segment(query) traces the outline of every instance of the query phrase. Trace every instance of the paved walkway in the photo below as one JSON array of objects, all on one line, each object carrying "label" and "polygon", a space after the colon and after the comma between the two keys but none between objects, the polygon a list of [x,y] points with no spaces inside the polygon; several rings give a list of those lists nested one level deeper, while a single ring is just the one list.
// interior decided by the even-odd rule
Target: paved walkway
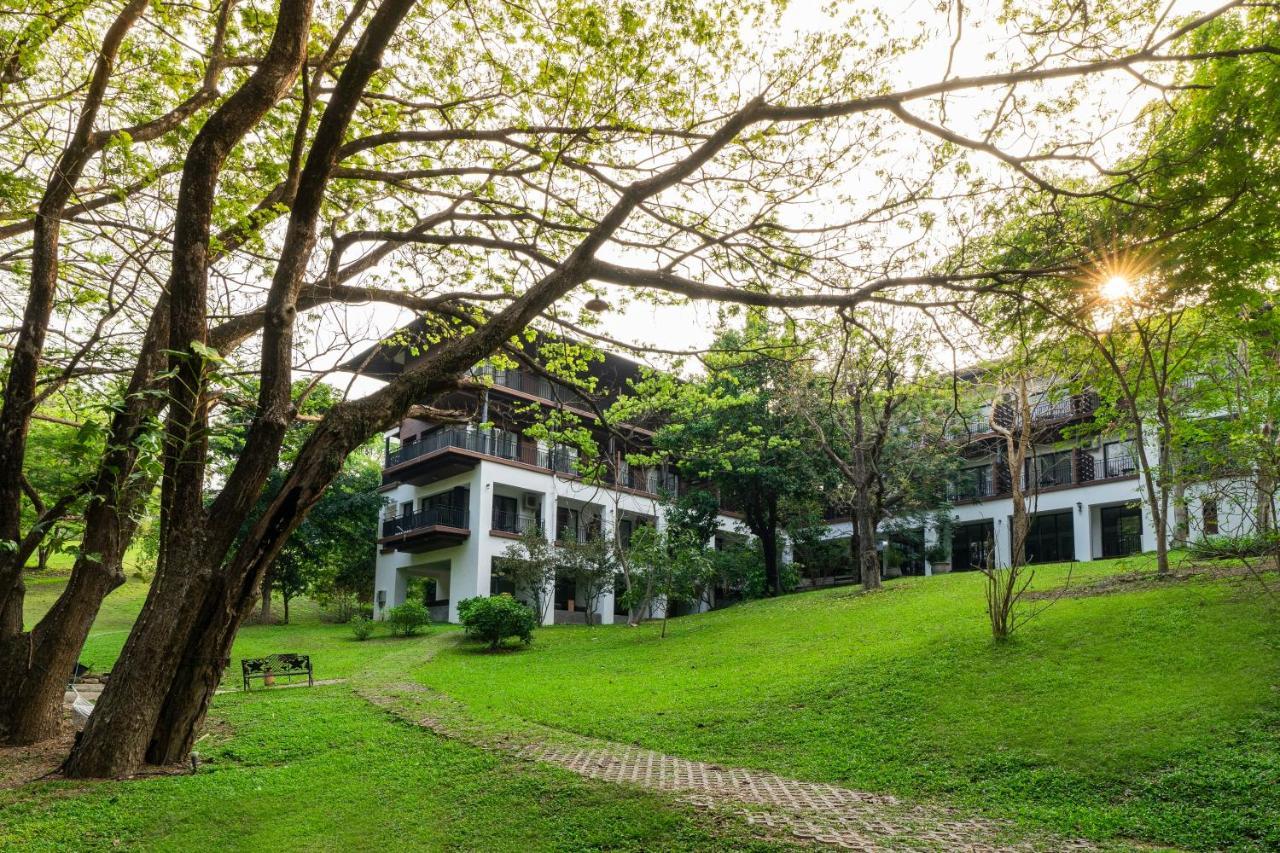
[{"label": "paved walkway", "polygon": [[444,695],[413,682],[358,686],[357,694],[403,719],[449,738],[521,759],[552,764],[590,778],[672,792],[682,801],[712,810],[734,814],[772,836],[861,851],[906,850],[985,851],[1004,850],[1091,850],[1089,843],[1059,839],[1012,843],[1006,841],[1007,824],[964,815],[950,808],[907,804],[893,797],[786,778],[770,773],[689,760],[645,749],[583,736],[535,724],[522,724],[517,731],[500,731],[469,718],[460,704]]}]

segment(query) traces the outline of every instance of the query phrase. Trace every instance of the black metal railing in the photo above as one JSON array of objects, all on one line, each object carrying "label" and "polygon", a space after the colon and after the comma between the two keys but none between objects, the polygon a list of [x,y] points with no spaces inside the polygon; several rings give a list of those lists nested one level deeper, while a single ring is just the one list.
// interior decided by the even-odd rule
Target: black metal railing
[{"label": "black metal railing", "polygon": [[1073,484],[1071,457],[1065,455],[1055,458],[1038,457],[1028,461],[1025,480],[1025,486],[1028,490],[1036,488],[1047,488]]},{"label": "black metal railing", "polygon": [[964,476],[951,484],[952,499],[959,501],[980,499],[994,496],[995,492],[990,477]]},{"label": "black metal railing", "polygon": [[583,395],[571,389],[540,376],[525,371],[513,370],[498,370],[491,367],[484,366],[475,368],[470,373],[478,379],[487,378],[495,385],[513,389],[550,402],[556,402],[583,408],[590,408],[590,404]]},{"label": "black metal railing", "polygon": [[493,512],[491,528],[495,530],[517,534],[521,532],[519,515],[518,511],[505,510],[494,507]]},{"label": "black metal railing", "polygon": [[468,508],[442,505],[440,506],[428,506],[416,512],[385,520],[383,524],[383,536],[387,537],[435,526],[442,526],[465,530],[468,529]]},{"label": "black metal railing", "polygon": [[[385,468],[390,468],[447,448],[456,448],[523,463],[565,474],[577,475],[581,473],[577,466],[577,455],[568,448],[534,449],[528,445],[521,449],[518,437],[513,433],[497,430],[486,431],[448,428],[434,431],[386,453]],[[678,493],[679,481],[675,473],[654,469],[624,469],[620,476],[606,474],[603,478],[606,483],[651,493]]]},{"label": "black metal railing", "polygon": [[495,431],[472,431],[450,428],[429,433],[414,441],[408,442],[386,453],[386,468],[391,467],[449,447],[459,448],[507,459],[517,459],[518,439],[514,434]]},{"label": "black metal railing", "polygon": [[1116,478],[1132,476],[1138,472],[1136,460],[1127,454],[1106,458],[1103,464],[1104,478]]}]

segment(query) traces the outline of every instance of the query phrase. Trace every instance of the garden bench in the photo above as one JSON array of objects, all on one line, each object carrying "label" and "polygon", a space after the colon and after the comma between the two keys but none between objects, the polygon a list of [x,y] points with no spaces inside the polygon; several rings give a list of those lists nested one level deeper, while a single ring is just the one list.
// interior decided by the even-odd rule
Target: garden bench
[{"label": "garden bench", "polygon": [[250,688],[250,680],[254,678],[264,679],[264,685],[270,685],[277,676],[299,676],[305,674],[308,680],[308,686],[313,686],[314,682],[312,666],[309,655],[290,653],[279,653],[260,658],[242,659],[243,687],[247,692]]}]

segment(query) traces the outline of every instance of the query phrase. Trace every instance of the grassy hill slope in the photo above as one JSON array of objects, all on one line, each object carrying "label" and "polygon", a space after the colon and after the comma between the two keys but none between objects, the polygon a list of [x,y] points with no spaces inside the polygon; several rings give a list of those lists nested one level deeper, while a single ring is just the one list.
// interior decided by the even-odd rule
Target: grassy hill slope
[{"label": "grassy hill slope", "polygon": [[[473,713],[513,724],[522,719],[701,759],[766,769],[793,776],[917,798],[938,798],[1062,833],[1203,847],[1280,845],[1280,615],[1253,578],[1204,578],[1122,586],[1110,594],[1058,598],[1006,645],[993,644],[984,620],[981,576],[969,574],[895,581],[882,593],[866,596],[838,589],[749,604],[671,623],[664,641],[655,626],[542,630],[530,650],[490,656],[461,645],[447,650],[416,674],[420,680],[465,702]],[[1076,568],[1075,584],[1134,566],[1114,562]],[[1067,568],[1041,568],[1036,587],[1046,591],[1066,582]]]}]

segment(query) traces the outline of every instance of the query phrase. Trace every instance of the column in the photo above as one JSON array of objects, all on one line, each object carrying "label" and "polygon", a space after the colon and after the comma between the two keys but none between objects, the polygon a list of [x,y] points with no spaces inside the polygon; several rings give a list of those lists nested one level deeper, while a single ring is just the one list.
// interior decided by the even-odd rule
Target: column
[{"label": "column", "polygon": [[1009,518],[1004,516],[997,516],[994,520],[993,528],[994,532],[995,561],[998,568],[1009,567],[1011,560],[1012,551],[1011,532],[1010,527],[1011,523]]},{"label": "column", "polygon": [[[548,477],[548,489],[543,496],[543,522],[545,534],[549,542],[554,542],[556,533],[556,499],[553,478]],[[542,625],[554,625],[554,616],[555,610],[554,603],[555,583],[553,578],[544,587],[542,599],[544,603],[544,612],[538,615]]]},{"label": "column", "polygon": [[1076,562],[1087,562],[1093,559],[1093,517],[1097,513],[1093,507],[1077,502],[1073,510],[1074,558]]},{"label": "column", "polygon": [[[599,624],[610,625],[614,622],[615,597],[614,584],[611,579],[605,583],[605,587],[597,602],[596,609]],[[616,522],[616,507],[607,497],[601,509],[601,534],[610,544],[616,544],[615,528]]]}]

